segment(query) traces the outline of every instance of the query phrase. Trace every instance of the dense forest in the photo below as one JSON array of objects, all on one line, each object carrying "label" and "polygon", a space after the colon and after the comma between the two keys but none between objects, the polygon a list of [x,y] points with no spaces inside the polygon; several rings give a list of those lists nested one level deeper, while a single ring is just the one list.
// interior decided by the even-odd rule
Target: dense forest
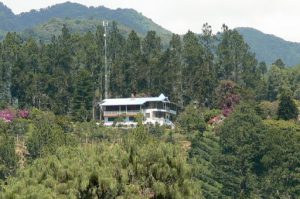
[{"label": "dense forest", "polygon": [[[168,47],[168,43],[172,36],[172,33],[156,23],[141,13],[133,9],[110,9],[103,6],[95,7],[89,7],[77,3],[67,2],[58,4],[41,9],[18,14],[14,14],[11,9],[0,2],[0,39],[2,40],[8,32],[18,32],[21,38],[27,39],[31,37],[37,40],[41,40],[46,43],[50,42],[52,35],[59,35],[63,24],[67,24],[68,28],[71,33],[84,33],[88,31],[95,31],[101,20],[108,20],[109,22],[116,21],[122,34],[127,37],[132,29],[141,37],[145,37],[148,31],[152,30],[156,32],[156,35],[160,37],[164,48]],[[300,63],[300,43],[294,42],[286,41],[273,35],[263,33],[253,28],[241,27],[236,29],[244,38],[247,43],[259,62],[263,61],[270,65],[277,59],[282,59],[285,64],[290,67]]]},{"label": "dense forest", "polygon": [[[141,95],[156,96],[163,93],[176,103],[183,107],[194,101],[209,108],[217,107],[222,108],[218,99],[221,92],[217,91],[226,79],[233,82],[240,97],[245,100],[266,100],[273,101],[277,99],[282,92],[289,92],[291,96],[299,99],[300,82],[298,68],[286,69],[284,63],[278,58],[271,67],[262,62],[258,63],[242,36],[235,30],[230,30],[224,24],[221,38],[214,36],[208,23],[203,26],[203,33],[199,36],[192,32],[188,32],[182,37],[174,34],[166,50],[162,48],[161,40],[154,31],[149,31],[145,37],[141,39],[133,30],[126,39],[120,32],[116,23],[112,23],[108,30],[107,39],[108,44],[107,51],[110,85],[109,84],[110,97],[129,97],[133,91]],[[11,105],[21,108],[29,108],[33,107],[54,112],[55,114],[72,116],[75,120],[90,121],[93,105],[103,99],[104,87],[104,29],[100,25],[95,32],[88,32],[83,35],[70,33],[67,27],[63,25],[61,33],[58,37],[53,36],[50,43],[45,43],[31,39],[22,40],[17,33],[8,33],[4,40],[0,43],[0,57],[1,75],[0,100],[1,106]]]},{"label": "dense forest", "polygon": [[211,27],[204,23],[202,35],[198,35],[190,31],[183,36],[173,35],[167,48],[162,48],[161,38],[153,31],[148,31],[145,37],[140,37],[134,30],[125,38],[114,21],[109,27],[106,37],[108,46],[107,51],[109,71],[109,97],[129,97],[133,91],[140,96],[156,96],[162,92],[183,109],[176,119],[176,128],[172,129],[162,126],[143,126],[141,117],[136,118],[138,124],[137,128],[129,129],[104,127],[96,124],[93,110],[104,97],[104,29],[99,25],[96,31],[83,34],[71,33],[65,24],[59,36],[53,36],[49,43],[32,39],[23,40],[17,33],[8,33],[0,45],[0,95],[1,99],[0,124],[0,198],[260,198],[299,198],[300,194],[300,127],[298,118],[300,102],[300,67],[287,68],[281,59],[274,60],[273,64],[269,66],[263,62],[258,63],[249,47],[237,30],[232,30],[223,24],[221,35],[213,35]]}]

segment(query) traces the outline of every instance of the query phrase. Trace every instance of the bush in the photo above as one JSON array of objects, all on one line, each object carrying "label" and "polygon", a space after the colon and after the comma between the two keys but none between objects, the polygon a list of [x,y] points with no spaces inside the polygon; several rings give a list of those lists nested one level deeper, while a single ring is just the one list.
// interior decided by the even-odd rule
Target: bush
[{"label": "bush", "polygon": [[262,101],[258,106],[259,110],[260,110],[258,114],[264,119],[270,118],[275,119],[277,118],[277,115],[279,102],[277,101],[272,102],[268,101]]},{"label": "bush", "polygon": [[28,132],[30,123],[32,123],[29,120],[20,118],[16,118],[18,119],[13,120],[9,126],[9,130],[11,134],[18,135],[24,135]]},{"label": "bush", "polygon": [[114,144],[103,142],[93,147],[61,147],[52,155],[34,161],[33,164],[20,171],[16,177],[11,177],[3,187],[3,191],[0,194],[0,198],[18,198],[24,195],[29,198],[37,198],[41,197],[48,198],[196,198],[202,198],[198,184],[191,179],[190,166],[186,161],[185,154],[181,151],[180,147],[172,144],[167,144],[161,141],[152,139],[143,127],[138,127],[131,133],[127,134],[127,141],[119,144]]},{"label": "bush", "polygon": [[280,101],[278,109],[278,117],[279,119],[288,120],[293,119],[297,119],[298,117],[299,112],[297,107],[291,96],[287,94],[280,96]]},{"label": "bush", "polygon": [[205,111],[204,111],[203,115],[204,113],[204,118],[205,122],[207,122],[212,118],[220,114],[221,114],[221,110],[217,109],[213,109]]},{"label": "bush", "polygon": [[203,114],[199,109],[194,107],[193,105],[190,105],[186,107],[185,111],[181,113],[178,117],[176,121],[178,122],[180,126],[185,132],[192,133],[193,131],[197,131],[204,132],[206,128],[206,125]]}]

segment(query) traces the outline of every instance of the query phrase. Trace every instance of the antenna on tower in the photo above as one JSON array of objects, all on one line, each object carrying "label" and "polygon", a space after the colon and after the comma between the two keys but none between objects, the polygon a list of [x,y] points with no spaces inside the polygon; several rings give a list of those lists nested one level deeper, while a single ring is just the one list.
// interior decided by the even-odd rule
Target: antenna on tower
[{"label": "antenna on tower", "polygon": [[107,33],[108,21],[103,21],[104,33],[104,42],[105,58],[105,85],[105,99],[109,98],[108,97],[109,81],[108,75],[109,75],[107,59]]}]

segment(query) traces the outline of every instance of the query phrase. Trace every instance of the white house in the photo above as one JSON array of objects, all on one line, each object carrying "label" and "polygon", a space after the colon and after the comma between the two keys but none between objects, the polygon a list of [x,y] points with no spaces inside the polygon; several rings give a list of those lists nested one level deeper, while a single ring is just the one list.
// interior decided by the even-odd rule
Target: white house
[{"label": "white house", "polygon": [[[154,124],[174,126],[172,122],[174,117],[177,113],[177,106],[169,101],[168,97],[167,97],[162,94],[157,97],[140,97],[142,98],[135,97],[127,98],[105,99],[99,103],[103,120],[104,120],[104,125],[109,126],[113,125],[114,121],[118,121],[118,125],[119,124],[130,126],[137,124],[135,118],[138,114],[142,114],[144,118],[143,121],[144,124]],[[122,118],[122,121],[119,120]]]}]

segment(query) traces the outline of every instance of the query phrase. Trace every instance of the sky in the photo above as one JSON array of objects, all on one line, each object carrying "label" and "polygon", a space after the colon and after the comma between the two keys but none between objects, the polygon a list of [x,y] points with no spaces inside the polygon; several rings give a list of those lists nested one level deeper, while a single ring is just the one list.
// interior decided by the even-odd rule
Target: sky
[{"label": "sky", "polygon": [[[76,2],[88,6],[105,6],[113,9],[120,8],[133,8],[158,24],[171,31],[178,34],[183,34],[190,30],[197,33],[201,33],[202,25],[207,22],[212,28],[214,32],[220,31],[222,24],[226,24],[229,28],[242,27],[252,27],[269,34],[273,34],[289,41],[300,42],[300,26],[298,26],[300,21],[300,11],[299,13],[300,4],[300,0],[71,0],[71,2]],[[16,14],[34,9],[38,9],[64,2],[67,0],[0,0],[11,9]]]}]

